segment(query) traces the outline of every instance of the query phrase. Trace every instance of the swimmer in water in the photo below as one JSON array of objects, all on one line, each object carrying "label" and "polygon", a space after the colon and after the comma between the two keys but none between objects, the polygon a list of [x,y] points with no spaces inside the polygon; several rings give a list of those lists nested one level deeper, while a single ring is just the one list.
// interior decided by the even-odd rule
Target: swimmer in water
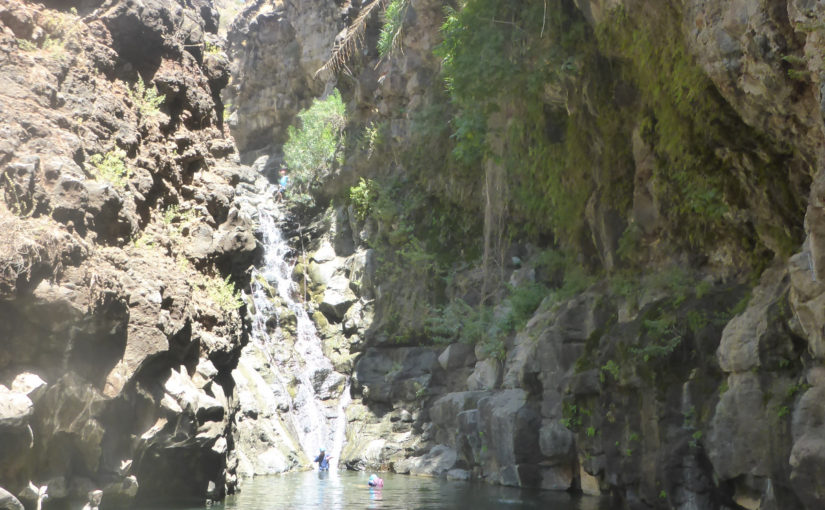
[{"label": "swimmer in water", "polygon": [[370,478],[369,476],[368,484],[370,487],[374,487],[379,488],[383,487],[383,479],[379,478],[376,474],[371,474]]}]

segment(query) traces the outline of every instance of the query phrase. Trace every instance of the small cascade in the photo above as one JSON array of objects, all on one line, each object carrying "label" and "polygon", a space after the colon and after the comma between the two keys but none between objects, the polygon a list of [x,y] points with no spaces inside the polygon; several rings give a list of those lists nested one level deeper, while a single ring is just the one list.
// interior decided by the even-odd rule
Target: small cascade
[{"label": "small cascade", "polygon": [[323,355],[320,338],[299,294],[299,288],[291,278],[294,261],[290,261],[292,251],[276,223],[277,209],[271,203],[258,205],[258,219],[264,247],[264,265],[253,273],[251,288],[253,315],[251,336],[253,346],[264,354],[272,370],[270,388],[279,403],[280,417],[307,458],[314,459],[321,446],[336,459],[331,464],[336,464],[343,446],[346,425],[345,408],[350,399],[348,379],[335,371],[331,362]]}]

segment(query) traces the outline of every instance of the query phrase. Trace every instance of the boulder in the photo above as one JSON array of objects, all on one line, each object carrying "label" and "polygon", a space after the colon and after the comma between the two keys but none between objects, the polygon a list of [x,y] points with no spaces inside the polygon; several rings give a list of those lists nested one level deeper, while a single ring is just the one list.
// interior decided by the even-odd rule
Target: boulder
[{"label": "boulder", "polygon": [[475,360],[473,345],[458,343],[453,343],[446,347],[443,352],[439,355],[438,360],[440,366],[445,370],[450,370],[461,367],[470,366]]},{"label": "boulder", "polygon": [[421,457],[411,459],[407,459],[410,464],[408,472],[412,475],[439,476],[443,475],[454,467],[457,457],[455,450],[444,445],[435,445],[428,453]]},{"label": "boulder", "polygon": [[480,398],[491,395],[489,392],[481,391],[470,391],[468,392],[450,393],[440,397],[433,403],[429,409],[429,417],[433,424],[451,432],[455,432],[460,414],[464,411],[476,409]]},{"label": "boulder", "polygon": [[539,433],[539,445],[542,454],[552,462],[559,462],[570,461],[574,451],[573,447],[575,440],[574,434],[558,420],[544,420]]},{"label": "boulder", "polygon": [[336,259],[336,254],[334,249],[332,245],[326,240],[324,240],[318,250],[312,255],[311,259],[315,262],[321,264],[332,261]]},{"label": "boulder", "polygon": [[[721,395],[710,424],[710,430],[707,436],[708,454],[718,476],[723,480],[736,478],[743,475],[754,477],[769,477],[776,463],[784,463],[784,459],[777,459],[778,452],[774,451],[777,439],[770,419],[766,419],[766,396],[761,387],[758,375],[750,372],[740,374],[730,374],[727,380],[728,390]],[[760,445],[759,449],[752,446]]]},{"label": "boulder", "polygon": [[499,391],[478,401],[479,423],[489,455],[483,466],[485,473],[494,476],[500,476],[500,482],[507,485],[521,485],[518,465],[536,465],[541,459],[539,436],[541,418],[537,409],[527,402],[527,393],[520,389]]},{"label": "boulder", "polygon": [[823,493],[821,480],[825,477],[825,433],[818,431],[818,433],[811,432],[804,435],[794,443],[789,462],[792,469],[790,479],[792,485],[796,493],[807,509],[823,508],[825,504],[825,493]]},{"label": "boulder", "polygon": [[498,386],[501,379],[501,363],[496,359],[492,358],[488,358],[476,362],[474,371],[467,380],[467,388],[471,391],[478,391],[494,389]]},{"label": "boulder", "polygon": [[347,311],[357,300],[357,298],[350,288],[348,279],[342,275],[335,275],[328,283],[319,306],[322,313],[333,323],[340,323],[344,318]]},{"label": "boulder", "polygon": [[47,383],[37,375],[31,373],[25,372],[16,376],[12,383],[11,391],[21,393],[32,399],[31,400],[35,403],[38,401],[45,391],[47,387]]},{"label": "boulder", "polygon": [[34,405],[27,395],[23,393],[9,390],[7,387],[0,385],[0,429],[10,429],[26,427],[33,414],[34,409]]},{"label": "boulder", "polygon": [[728,322],[723,331],[722,338],[717,352],[720,368],[726,372],[742,372],[760,367],[765,363],[774,364],[780,359],[794,359],[794,348],[783,316],[786,309],[784,298],[787,294],[789,287],[789,280],[787,272],[783,267],[774,267],[763,273],[759,284],[753,291],[752,297],[745,311]]}]

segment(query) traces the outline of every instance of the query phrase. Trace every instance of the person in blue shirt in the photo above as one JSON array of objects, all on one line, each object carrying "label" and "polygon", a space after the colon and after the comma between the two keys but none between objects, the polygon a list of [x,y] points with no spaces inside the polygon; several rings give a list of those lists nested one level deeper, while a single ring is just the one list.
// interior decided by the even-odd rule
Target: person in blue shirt
[{"label": "person in blue shirt", "polygon": [[280,177],[278,183],[279,187],[278,191],[279,195],[283,195],[287,188],[289,184],[289,177],[287,174],[287,169],[283,166],[280,171]]},{"label": "person in blue shirt", "polygon": [[329,461],[332,457],[325,454],[325,449],[321,446],[319,454],[313,462],[319,463],[319,470],[324,471],[329,470]]}]

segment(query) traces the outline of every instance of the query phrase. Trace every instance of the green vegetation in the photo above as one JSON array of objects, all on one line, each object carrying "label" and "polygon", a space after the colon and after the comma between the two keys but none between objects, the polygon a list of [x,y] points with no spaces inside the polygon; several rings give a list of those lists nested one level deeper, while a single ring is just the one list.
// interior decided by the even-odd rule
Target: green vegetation
[{"label": "green vegetation", "polygon": [[204,55],[218,55],[224,52],[221,47],[208,41],[204,41]]},{"label": "green vegetation", "polygon": [[368,179],[366,180],[362,177],[357,185],[350,188],[349,198],[352,203],[357,218],[362,221],[369,215],[378,197],[378,185],[374,180]]},{"label": "green vegetation", "polygon": [[605,374],[608,373],[613,377],[614,381],[618,381],[620,377],[620,368],[618,364],[613,360],[608,360],[605,364],[601,366],[599,373],[600,382],[605,383],[606,379]]},{"label": "green vegetation", "polygon": [[115,149],[106,153],[105,155],[97,154],[91,156],[88,161],[92,168],[90,172],[95,179],[107,182],[116,188],[124,189],[128,183],[131,173],[131,171],[125,162],[126,152],[120,149]]},{"label": "green vegetation", "polygon": [[29,52],[35,51],[38,49],[37,45],[30,41],[22,38],[17,38],[16,40],[18,48],[22,51]]},{"label": "green vegetation", "polygon": [[384,21],[379,36],[377,44],[378,53],[382,57],[386,57],[399,48],[404,17],[410,0],[392,0],[387,6],[383,14]]},{"label": "green vegetation", "polygon": [[561,423],[567,428],[573,431],[577,431],[582,425],[582,419],[583,415],[589,415],[589,411],[584,410],[574,403],[569,401],[564,401],[562,409],[562,416]]},{"label": "green vegetation", "polygon": [[3,185],[4,191],[4,198],[7,205],[12,212],[17,216],[23,218],[31,216],[34,212],[36,208],[35,200],[27,198],[22,189],[18,190],[18,185],[14,182],[10,176],[10,171],[3,172],[4,181]]},{"label": "green vegetation", "polygon": [[[593,174],[587,162],[590,150],[584,146],[590,136],[583,136],[582,129],[592,118],[569,118],[564,110],[549,107],[545,103],[545,92],[552,87],[558,87],[579,69],[579,62],[594,49],[588,41],[586,24],[576,11],[559,3],[523,5],[519,3],[490,0],[469,0],[460,10],[448,9],[442,29],[444,41],[435,53],[442,58],[444,78],[456,111],[452,118],[455,159],[468,166],[478,165],[485,158],[494,158],[502,163],[509,185],[496,193],[511,192],[497,199],[505,202],[525,233],[536,236],[554,233],[564,247],[578,247],[587,199],[594,189]],[[490,140],[504,138],[501,148],[491,149]],[[565,26],[564,30],[550,29],[558,26]]]},{"label": "green vegetation", "polygon": [[221,309],[225,311],[230,311],[235,310],[243,306],[243,301],[233,282],[230,281],[230,277],[228,275],[224,280],[217,277],[205,277],[203,283],[204,290],[209,298]]},{"label": "green vegetation", "polygon": [[165,101],[165,95],[160,95],[157,90],[156,86],[147,87],[139,74],[137,81],[133,87],[129,91],[129,95],[133,103],[142,117],[149,118],[158,114],[160,105]]},{"label": "green vegetation", "polygon": [[317,187],[331,175],[334,166],[343,156],[343,132],[346,122],[346,109],[339,92],[335,90],[325,98],[313,100],[312,105],[298,114],[300,127],[290,126],[288,130],[288,139],[283,148],[285,161],[291,172],[292,188],[300,194],[306,194]]}]

